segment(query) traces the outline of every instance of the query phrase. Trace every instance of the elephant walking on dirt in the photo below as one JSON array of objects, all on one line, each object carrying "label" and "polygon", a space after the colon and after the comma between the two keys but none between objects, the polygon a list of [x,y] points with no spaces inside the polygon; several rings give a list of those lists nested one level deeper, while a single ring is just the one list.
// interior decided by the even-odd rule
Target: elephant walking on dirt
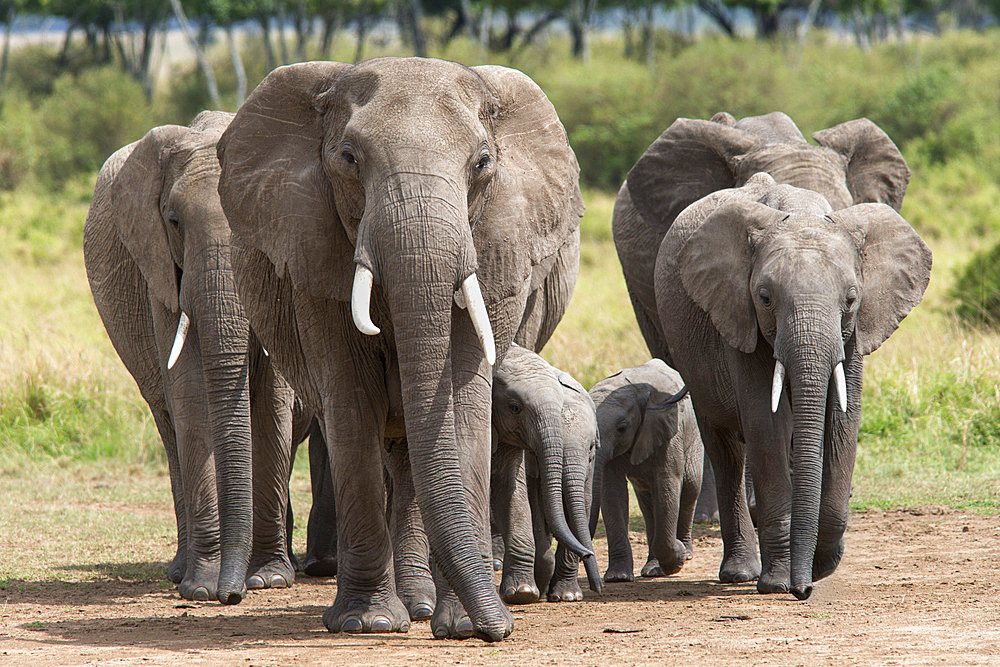
[{"label": "elephant walking on dirt", "polygon": [[[737,120],[723,111],[709,120],[679,118],[653,142],[628,175],[619,192],[613,214],[613,237],[639,327],[651,354],[675,366],[661,326],[655,297],[654,268],[661,241],[675,218],[686,206],[715,191],[741,186],[756,172],[768,172],[777,182],[811,190],[825,197],[834,211],[865,202],[880,202],[899,210],[911,175],[904,158],[888,136],[869,119],[855,119],[812,134],[818,145],[808,143],[790,117],[780,112]],[[698,520],[711,518],[717,511],[714,478],[706,456],[703,488],[697,510]]]},{"label": "elephant walking on dirt", "polygon": [[294,575],[286,545],[285,527],[291,443],[303,439],[312,415],[302,408],[253,335],[236,294],[230,262],[230,230],[219,201],[216,142],[234,115],[220,112],[202,112],[189,127],[171,125],[154,128],[141,139],[113,153],[100,171],[84,231],[84,259],[94,299],[111,341],[149,406],[166,450],[178,530],[178,549],[167,573],[184,598],[238,603],[249,589],[292,585]]},{"label": "elephant walking on dirt", "polygon": [[[724,552],[719,578],[725,583],[756,580],[759,593],[790,592],[802,600],[810,595],[814,582],[832,573],[842,559],[861,410],[863,357],[878,348],[921,299],[930,277],[932,253],[920,237],[891,206],[872,202],[837,210],[818,192],[779,184],[767,173],[758,173],[739,188],[720,190],[697,201],[678,215],[663,238],[655,269],[656,298],[663,334],[677,368],[689,387],[705,448],[716,474]],[[757,530],[752,526],[744,493],[744,458],[749,460],[757,500]],[[755,548],[754,536],[759,536],[760,558]]]},{"label": "elephant walking on dirt", "polygon": [[[500,599],[492,579],[488,513],[492,366],[503,357],[529,312],[528,301],[575,241],[583,209],[576,161],[551,102],[528,77],[512,69],[488,66],[472,68],[430,59],[384,58],[353,65],[325,62],[304,63],[275,69],[251,94],[220,141],[220,196],[233,232],[233,262],[237,288],[252,326],[291,386],[321,420],[330,451],[337,511],[338,547],[338,596],[323,618],[330,631],[379,632],[408,630],[411,614],[397,592],[392,540],[386,517],[382,454],[386,442],[404,445],[408,464],[392,465],[394,498],[407,481],[406,515],[422,521],[434,564],[433,635],[499,640],[511,633],[513,618]],[[565,303],[532,324],[540,332],[551,329]]]}]

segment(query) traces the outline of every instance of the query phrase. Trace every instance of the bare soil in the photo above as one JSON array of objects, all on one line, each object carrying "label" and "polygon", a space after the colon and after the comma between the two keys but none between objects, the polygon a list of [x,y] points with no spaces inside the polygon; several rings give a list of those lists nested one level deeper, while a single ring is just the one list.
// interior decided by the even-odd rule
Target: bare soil
[{"label": "bare soil", "polygon": [[[588,592],[580,603],[539,603],[515,608],[515,633],[502,643],[433,640],[427,623],[414,623],[408,635],[333,635],[324,630],[320,614],[335,596],[335,581],[301,577],[291,589],[256,592],[236,607],[184,601],[165,581],[132,581],[110,578],[84,582],[10,582],[0,593],[0,665],[99,664],[370,664],[387,665],[440,664],[596,665],[621,664],[778,664],[782,665],[855,664],[1000,664],[1000,587],[997,564],[1000,553],[1000,519],[936,506],[894,511],[870,511],[852,516],[845,558],[836,574],[818,584],[811,599],[799,603],[789,595],[758,596],[753,585],[723,585],[715,581],[722,548],[717,527],[696,526],[696,555],[677,576],[608,585],[603,596]],[[634,535],[637,559],[646,553],[641,532]]]}]

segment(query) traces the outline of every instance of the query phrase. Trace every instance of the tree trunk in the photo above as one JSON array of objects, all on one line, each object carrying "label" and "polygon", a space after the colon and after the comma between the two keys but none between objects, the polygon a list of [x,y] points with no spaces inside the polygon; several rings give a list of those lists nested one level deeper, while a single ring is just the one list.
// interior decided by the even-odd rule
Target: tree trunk
[{"label": "tree trunk", "polygon": [[240,107],[245,99],[247,86],[246,74],[235,36],[232,23],[228,23],[224,28],[229,48],[230,56],[236,78],[237,87],[236,94],[236,107]]},{"label": "tree trunk", "polygon": [[58,62],[60,66],[65,66],[68,61],[68,52],[71,45],[73,32],[78,26],[75,21],[70,21],[68,25],[60,51]]},{"label": "tree trunk", "polygon": [[270,16],[266,14],[260,14],[256,16],[262,31],[262,37],[266,55],[267,69],[272,71],[276,66],[276,57],[270,35]]},{"label": "tree trunk", "polygon": [[330,14],[324,15],[322,18],[323,27],[320,51],[322,58],[329,58],[333,40],[333,38],[340,28],[342,23],[342,14],[339,10]]},{"label": "tree trunk", "polygon": [[643,55],[645,61],[647,65],[652,65],[655,58],[655,28],[654,23],[655,5],[651,3],[644,8],[644,18],[642,31]]},{"label": "tree trunk", "polygon": [[356,47],[354,57],[354,62],[356,63],[361,61],[363,57],[365,43],[369,26],[369,16],[362,16],[357,19],[356,34]]},{"label": "tree trunk", "polygon": [[407,18],[408,27],[411,34],[412,45],[415,55],[419,57],[427,57],[426,39],[422,27],[423,12],[420,0],[408,0],[408,4],[405,14]]},{"label": "tree trunk", "polygon": [[731,38],[735,38],[735,24],[733,18],[727,9],[717,0],[697,0],[697,6],[712,19],[716,24],[725,34]]},{"label": "tree trunk", "polygon": [[286,35],[286,26],[287,18],[284,9],[283,3],[279,1],[277,12],[277,27],[278,41],[282,65],[290,63],[289,53]]},{"label": "tree trunk", "polygon": [[295,57],[297,62],[301,62],[305,60],[306,48],[310,33],[311,23],[307,14],[306,0],[299,0],[295,15],[296,43]]},{"label": "tree trunk", "polygon": [[4,99],[3,94],[5,88],[8,65],[10,47],[12,32],[12,26],[15,16],[15,9],[12,4],[9,8],[7,13],[4,31],[4,42],[0,56],[0,105],[2,105]]},{"label": "tree trunk", "polygon": [[632,11],[626,10],[623,15],[622,26],[624,49],[624,59],[631,60],[634,56],[635,47],[634,44],[634,16]]},{"label": "tree trunk", "polygon": [[197,61],[206,81],[211,102],[214,109],[221,109],[220,97],[212,69],[191,28],[180,4],[180,0],[170,0],[175,15],[186,38],[194,50]]}]

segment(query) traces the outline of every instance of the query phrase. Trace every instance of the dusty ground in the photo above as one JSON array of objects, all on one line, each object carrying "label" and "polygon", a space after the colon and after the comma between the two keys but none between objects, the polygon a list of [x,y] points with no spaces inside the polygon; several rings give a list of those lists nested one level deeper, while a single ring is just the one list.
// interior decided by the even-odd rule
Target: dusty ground
[{"label": "dusty ground", "polygon": [[322,626],[321,613],[334,597],[335,582],[302,577],[292,589],[256,593],[237,607],[185,602],[164,582],[109,579],[80,583],[11,582],[0,595],[0,665],[95,664],[394,664],[651,664],[1000,664],[1000,586],[996,561],[1000,552],[1000,520],[995,516],[968,514],[940,507],[853,515],[845,560],[835,575],[819,584],[811,599],[800,604],[790,596],[759,596],[751,585],[723,586],[714,580],[722,548],[716,527],[698,527],[695,557],[678,576],[608,586],[601,597],[589,593],[582,603],[539,603],[515,609],[515,633],[500,644],[432,640],[427,623],[416,623],[407,635],[350,636],[329,634]]}]

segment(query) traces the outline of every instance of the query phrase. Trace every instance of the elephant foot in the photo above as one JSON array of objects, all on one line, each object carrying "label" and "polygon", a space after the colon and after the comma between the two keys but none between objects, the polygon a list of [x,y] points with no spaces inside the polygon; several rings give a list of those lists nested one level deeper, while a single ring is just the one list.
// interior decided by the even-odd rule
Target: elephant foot
[{"label": "elephant foot", "polygon": [[336,555],[325,556],[318,558],[307,553],[302,570],[306,575],[314,577],[331,577],[336,576],[338,567]]},{"label": "elephant foot", "polygon": [[621,561],[611,560],[603,578],[605,582],[629,582],[634,581],[634,577],[633,566],[630,557],[629,561]]},{"label": "elephant foot", "polygon": [[683,543],[685,548],[685,560],[691,560],[693,557],[693,543],[689,541]]},{"label": "elephant foot", "polygon": [[759,560],[755,557],[741,557],[733,555],[724,559],[719,572],[719,580],[723,583],[744,583],[758,579],[761,573],[761,565]]},{"label": "elephant foot", "polygon": [[435,607],[436,597],[436,589],[432,578],[428,572],[411,572],[406,568],[400,567],[396,572],[396,587],[399,597],[409,614],[410,619],[416,621],[423,621],[431,618]]},{"label": "elephant foot", "polygon": [[540,600],[540,591],[536,583],[531,577],[513,572],[513,568],[507,568],[504,573],[499,589],[501,598],[506,604],[529,604]]},{"label": "elephant foot", "polygon": [[179,549],[167,569],[167,577],[173,584],[180,584],[184,577],[186,566],[186,559]]},{"label": "elephant foot", "polygon": [[543,551],[535,553],[534,560],[534,578],[535,586],[538,591],[546,590],[554,575],[556,567],[554,552],[549,548],[547,548]]},{"label": "elephant foot", "polygon": [[558,602],[579,601],[583,599],[583,592],[579,584],[577,577],[573,576],[572,578],[560,579],[551,582],[547,594],[547,600],[550,602]]},{"label": "elephant foot", "polygon": [[508,636],[513,630],[513,616],[497,597],[495,603],[484,609],[479,620],[473,621],[452,591],[445,596],[439,600],[431,621],[432,632],[435,638],[464,639],[475,636],[487,641],[498,641]]},{"label": "elephant foot", "polygon": [[253,558],[248,569],[248,574],[246,578],[246,585],[248,589],[253,590],[269,588],[288,588],[294,583],[295,571],[287,557],[283,555],[264,560]]},{"label": "elephant foot", "polygon": [[180,594],[184,599],[204,602],[216,599],[217,593],[220,568],[220,562],[216,559],[205,561],[194,561],[186,570],[183,578],[177,587]]},{"label": "elephant foot", "polygon": [[333,605],[323,613],[323,623],[329,631],[335,633],[375,633],[408,632],[410,625],[410,615],[394,592],[386,593],[381,592],[375,596],[363,594],[352,594],[341,588]]},{"label": "elephant foot", "polygon": [[650,558],[641,568],[640,575],[647,578],[660,577],[666,576],[666,575],[658,560],[654,558]]},{"label": "elephant foot", "polygon": [[838,566],[844,553],[845,547],[844,539],[842,537],[833,544],[827,547],[822,546],[818,546],[814,555],[812,575],[813,581],[817,581],[828,576],[834,572]]}]

